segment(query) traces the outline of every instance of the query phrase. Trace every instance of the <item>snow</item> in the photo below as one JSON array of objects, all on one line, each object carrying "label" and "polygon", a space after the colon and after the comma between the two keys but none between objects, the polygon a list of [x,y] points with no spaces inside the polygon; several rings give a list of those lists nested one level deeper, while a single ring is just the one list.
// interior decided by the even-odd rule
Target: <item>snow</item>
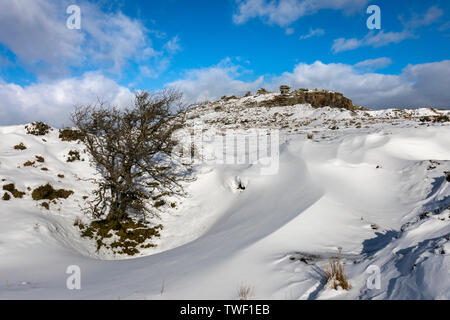
[{"label": "snow", "polygon": [[[221,164],[210,161],[196,165],[197,180],[187,185],[188,198],[177,200],[177,208],[167,207],[155,223],[165,225],[160,238],[154,240],[158,247],[146,249],[137,257],[119,256],[103,250],[97,252],[93,241],[81,237],[73,223],[76,217],[88,221],[81,211],[85,196],[91,195],[94,186],[87,178],[97,177],[80,143],[60,141],[56,128],[44,137],[27,135],[23,126],[0,127],[0,180],[5,179],[2,184],[15,183],[17,189],[27,192],[23,199],[0,200],[0,299],[236,299],[239,285],[252,286],[255,299],[449,299],[450,235],[450,183],[446,182],[444,172],[450,171],[450,127],[448,123],[422,124],[416,117],[437,114],[431,109],[405,110],[399,114],[393,110],[352,112],[330,108],[314,109],[307,105],[276,107],[264,110],[239,106],[245,101],[271,98],[272,94],[220,102],[225,111],[214,111],[215,103],[191,111],[195,117],[181,134],[187,136],[199,122],[204,125],[198,130],[206,138],[215,132],[239,127],[239,119],[248,118],[248,128],[280,128],[284,122],[289,126],[280,131],[281,143],[277,174],[260,175],[260,164]],[[337,254],[340,247],[347,277],[352,286],[349,291],[328,289],[321,273],[329,258]],[[58,188],[74,190],[74,195],[51,206],[49,211],[32,199],[30,189],[48,182]],[[67,290],[67,266],[78,265],[81,270],[81,290]],[[366,284],[370,264],[381,269],[381,289],[369,289]],[[65,162],[68,150],[79,150],[85,161]],[[46,162],[24,167],[24,161],[34,160],[35,155],[43,156]],[[28,147],[23,152],[12,148],[21,141]],[[210,151],[212,142],[205,142],[202,152]],[[333,120],[339,130],[328,129]],[[314,137],[308,140],[305,134],[314,132]],[[245,190],[238,189],[239,181],[245,186]],[[278,111],[279,121],[271,121]]]}]

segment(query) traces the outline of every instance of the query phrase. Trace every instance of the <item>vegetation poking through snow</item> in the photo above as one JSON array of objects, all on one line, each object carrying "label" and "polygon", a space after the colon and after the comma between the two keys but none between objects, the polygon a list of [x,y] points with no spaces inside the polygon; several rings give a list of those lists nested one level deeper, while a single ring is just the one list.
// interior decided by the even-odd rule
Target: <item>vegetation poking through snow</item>
[{"label": "vegetation poking through snow", "polygon": [[68,154],[67,162],[71,162],[80,161],[81,159],[79,151],[75,150],[70,150]]},{"label": "vegetation poking through snow", "polygon": [[448,115],[440,114],[441,115],[431,116],[424,116],[419,119],[421,120],[419,121],[424,122],[441,123],[450,122],[450,118]]},{"label": "vegetation poking through snow", "polygon": [[63,141],[68,141],[68,142],[72,141],[83,140],[83,135],[80,130],[75,129],[71,128],[66,128],[59,131],[59,138]]},{"label": "vegetation poking through snow", "polygon": [[329,266],[324,269],[325,274],[325,278],[327,281],[329,287],[336,290],[340,287],[345,290],[351,289],[351,286],[344,271],[344,267],[340,255],[340,250],[338,256],[333,258],[329,260]]},{"label": "vegetation poking through snow", "polygon": [[36,155],[35,157],[37,162],[42,163],[46,162],[45,161],[45,158],[41,156]]},{"label": "vegetation poking through snow", "polygon": [[51,200],[58,199],[63,198],[61,199],[66,199],[75,192],[68,190],[61,189],[55,190],[50,184],[46,184],[37,188],[32,191],[32,196],[33,200],[37,201],[42,200]]},{"label": "vegetation poking through snow", "polygon": [[25,127],[27,134],[38,136],[42,136],[48,134],[51,129],[51,127],[43,122],[34,122],[32,123],[25,126]]},{"label": "vegetation poking through snow", "polygon": [[22,165],[25,167],[33,166],[35,163],[35,161],[27,161]]},{"label": "vegetation poking through snow", "polygon": [[17,150],[26,150],[27,148],[24,144],[23,142],[20,143],[14,146],[14,149]]},{"label": "vegetation poking through snow", "polygon": [[78,227],[81,231],[81,236],[95,240],[97,245],[97,252],[103,247],[117,254],[125,254],[131,256],[138,254],[140,249],[155,247],[155,245],[149,241],[155,237],[161,237],[159,232],[163,227],[162,225],[152,226],[142,222],[136,222],[130,218],[122,220],[109,220],[107,219],[94,221],[87,225],[83,223],[80,219],[75,220],[74,225]]},{"label": "vegetation poking through snow", "polygon": [[237,291],[237,295],[239,300],[250,300],[254,295],[254,290],[251,286],[245,285],[240,285]]},{"label": "vegetation poking through snow", "polygon": [[10,192],[14,197],[15,198],[23,198],[23,197],[25,194],[25,192],[22,192],[16,189],[14,183],[9,184],[3,185],[3,190],[6,191]]}]

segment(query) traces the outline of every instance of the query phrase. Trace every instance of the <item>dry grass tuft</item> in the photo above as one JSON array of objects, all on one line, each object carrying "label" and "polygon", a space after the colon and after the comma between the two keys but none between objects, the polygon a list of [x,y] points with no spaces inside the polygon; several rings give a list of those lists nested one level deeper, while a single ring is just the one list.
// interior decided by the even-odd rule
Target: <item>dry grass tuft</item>
[{"label": "dry grass tuft", "polygon": [[329,287],[336,290],[340,287],[345,290],[351,289],[351,286],[344,271],[344,267],[340,255],[340,251],[338,257],[335,257],[329,260],[329,266],[324,269],[326,279]]},{"label": "dry grass tuft", "polygon": [[238,289],[237,291],[237,295],[239,300],[250,300],[254,295],[254,291],[252,287],[245,285],[241,285]]}]

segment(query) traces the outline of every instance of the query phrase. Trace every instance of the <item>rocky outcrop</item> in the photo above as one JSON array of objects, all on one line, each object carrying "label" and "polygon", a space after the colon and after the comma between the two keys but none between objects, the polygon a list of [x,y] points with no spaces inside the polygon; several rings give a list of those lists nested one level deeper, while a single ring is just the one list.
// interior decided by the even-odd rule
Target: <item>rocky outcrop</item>
[{"label": "rocky outcrop", "polygon": [[299,89],[291,92],[284,91],[283,94],[276,96],[272,99],[260,102],[258,106],[265,106],[269,107],[274,106],[286,106],[300,104],[311,104],[312,107],[317,108],[325,107],[340,108],[351,110],[359,109],[359,107],[353,105],[352,100],[344,97],[342,93],[334,92],[323,90],[317,90]]},{"label": "rocky outcrop", "polygon": [[288,95],[290,91],[290,87],[286,85],[281,85],[280,87],[280,91],[281,95]]}]

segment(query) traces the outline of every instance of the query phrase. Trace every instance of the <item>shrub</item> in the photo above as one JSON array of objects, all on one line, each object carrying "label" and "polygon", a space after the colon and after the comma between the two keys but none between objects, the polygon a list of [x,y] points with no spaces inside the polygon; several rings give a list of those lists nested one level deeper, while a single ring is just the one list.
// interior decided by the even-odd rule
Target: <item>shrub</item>
[{"label": "shrub", "polygon": [[26,150],[27,148],[22,141],[20,144],[14,146],[14,149],[17,150]]},{"label": "shrub", "polygon": [[228,101],[234,99],[239,99],[235,96],[234,95],[230,96],[223,96],[222,95],[221,100]]},{"label": "shrub", "polygon": [[238,288],[237,295],[239,300],[250,300],[253,295],[253,288],[249,286],[243,285],[242,285]]},{"label": "shrub", "polygon": [[80,229],[84,229],[86,227],[85,225],[79,217],[76,217],[74,221],[74,226],[76,226],[80,228]]},{"label": "shrub", "polygon": [[22,192],[16,189],[14,184],[12,183],[3,186],[3,190],[10,192],[15,198],[23,198],[23,197],[25,194],[25,192]]},{"label": "shrub", "polygon": [[2,198],[2,200],[7,201],[8,201],[12,198],[11,197],[8,192],[5,192]]},{"label": "shrub", "polygon": [[263,94],[265,94],[269,92],[264,88],[260,88],[257,92],[258,95]]},{"label": "shrub", "polygon": [[40,156],[38,156],[36,155],[35,157],[37,161],[37,162],[42,163],[46,162],[45,161],[44,157]]},{"label": "shrub", "polygon": [[442,123],[448,122],[450,121],[450,117],[446,115],[441,115],[443,114],[436,116],[424,116],[418,119],[422,122]]},{"label": "shrub", "polygon": [[[126,254],[132,256],[139,253],[139,249],[154,247],[156,245],[146,242],[154,237],[160,237],[159,229],[160,231],[162,229],[162,225],[151,227],[141,222],[136,222],[129,218],[120,221],[112,220],[102,220],[94,221],[88,226],[82,223],[80,219],[76,219],[74,223],[81,231],[81,236],[96,240],[97,246],[97,252],[102,247],[113,250],[115,253],[122,254]],[[110,243],[105,242],[105,239],[111,239],[114,235],[118,238]]]},{"label": "shrub", "polygon": [[58,174],[58,176],[57,174],[58,178],[61,178],[62,179],[66,177],[62,174]]},{"label": "shrub", "polygon": [[50,209],[50,206],[48,202],[44,202],[40,205],[43,207],[48,210]]},{"label": "shrub", "polygon": [[70,128],[66,128],[64,129],[59,131],[59,138],[63,141],[71,141],[82,140],[84,136],[83,135],[80,130]]},{"label": "shrub", "polygon": [[349,290],[351,287],[350,283],[349,283],[345,274],[343,264],[341,261],[340,254],[338,256],[329,260],[329,267],[325,268],[325,277],[330,288],[337,290],[338,286],[345,290]]},{"label": "shrub", "polygon": [[32,161],[28,161],[24,163],[23,166],[26,167],[32,166],[36,163],[33,161],[32,163]]},{"label": "shrub", "polygon": [[74,150],[70,150],[68,154],[68,157],[66,161],[69,162],[80,161],[80,155],[79,151]]},{"label": "shrub", "polygon": [[33,190],[32,195],[33,200],[39,201],[40,200],[52,200],[61,198],[66,199],[75,192],[70,190],[66,190],[62,189],[56,190],[49,184],[48,184],[41,186]]},{"label": "shrub", "polygon": [[46,124],[42,122],[34,122],[30,124],[25,126],[26,131],[27,129],[27,134],[35,135],[37,136],[41,136],[45,135],[50,131],[51,127]]},{"label": "shrub", "polygon": [[158,208],[166,204],[167,203],[163,200],[159,200],[155,202],[154,205],[155,208]]},{"label": "shrub", "polygon": [[313,134],[312,133],[308,133],[307,136],[308,139],[313,139]]}]

